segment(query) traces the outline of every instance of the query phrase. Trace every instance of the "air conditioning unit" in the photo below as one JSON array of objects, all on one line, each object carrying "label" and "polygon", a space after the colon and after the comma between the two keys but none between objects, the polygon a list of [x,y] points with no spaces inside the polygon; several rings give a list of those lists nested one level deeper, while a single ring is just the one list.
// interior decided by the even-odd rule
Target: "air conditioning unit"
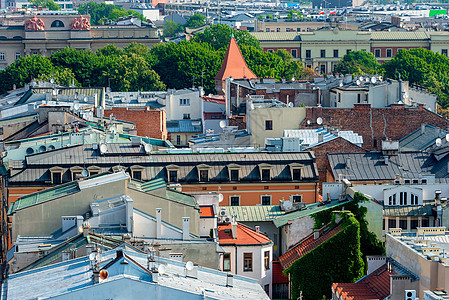
[{"label": "air conditioning unit", "polygon": [[405,290],[405,300],[416,300],[416,290]]},{"label": "air conditioning unit", "polygon": [[228,216],[228,213],[226,209],[225,208],[221,208],[220,213],[219,211],[219,216],[223,218]]}]

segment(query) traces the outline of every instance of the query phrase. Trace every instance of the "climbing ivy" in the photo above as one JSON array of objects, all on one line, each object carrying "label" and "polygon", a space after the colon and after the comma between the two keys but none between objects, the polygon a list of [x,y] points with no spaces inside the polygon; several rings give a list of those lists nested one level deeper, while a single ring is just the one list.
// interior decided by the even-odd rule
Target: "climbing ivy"
[{"label": "climbing ivy", "polygon": [[294,262],[291,266],[284,271],[286,274],[290,274],[291,284],[291,294],[293,299],[298,299],[301,293],[303,299],[322,299],[324,294],[328,299],[331,298],[331,284],[337,282],[354,282],[363,276],[364,272],[364,263],[360,249],[360,224],[354,216],[350,215],[345,215],[340,224],[342,228],[341,231],[323,243],[313,250]]}]

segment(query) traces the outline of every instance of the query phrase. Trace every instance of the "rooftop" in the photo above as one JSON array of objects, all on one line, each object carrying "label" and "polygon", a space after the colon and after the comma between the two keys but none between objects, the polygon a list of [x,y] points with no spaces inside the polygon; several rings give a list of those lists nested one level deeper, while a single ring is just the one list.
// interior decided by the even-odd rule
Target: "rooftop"
[{"label": "rooftop", "polygon": [[233,237],[232,230],[232,226],[230,223],[223,225],[219,225],[217,229],[218,231],[218,237],[220,246],[233,245],[261,245],[270,244],[271,240],[268,237],[261,233],[257,233],[256,231],[249,227],[243,224],[237,223],[237,231],[236,238]]},{"label": "rooftop", "polygon": [[426,149],[434,145],[437,138],[441,138],[445,136],[449,131],[443,130],[437,127],[431,125],[425,124],[420,128],[406,136],[400,140],[399,139],[399,144],[401,151],[421,151]]}]

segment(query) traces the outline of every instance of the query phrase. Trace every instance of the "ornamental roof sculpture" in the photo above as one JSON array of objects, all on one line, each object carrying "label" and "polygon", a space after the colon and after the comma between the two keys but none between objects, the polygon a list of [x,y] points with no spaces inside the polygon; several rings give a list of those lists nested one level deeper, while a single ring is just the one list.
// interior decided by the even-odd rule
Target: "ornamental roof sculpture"
[{"label": "ornamental roof sculpture", "polygon": [[33,18],[29,19],[25,22],[25,30],[32,31],[41,31],[45,30],[45,26],[44,22],[35,15],[34,14]]},{"label": "ornamental roof sculpture", "polygon": [[78,16],[80,17],[75,18],[70,25],[72,30],[90,30],[90,23],[89,19],[83,16]]}]

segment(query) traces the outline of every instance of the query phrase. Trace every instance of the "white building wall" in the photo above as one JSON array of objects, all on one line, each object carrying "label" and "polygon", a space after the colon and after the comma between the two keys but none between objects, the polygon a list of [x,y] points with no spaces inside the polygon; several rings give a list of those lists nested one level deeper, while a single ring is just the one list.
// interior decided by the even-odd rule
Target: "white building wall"
[{"label": "white building wall", "polygon": [[[167,94],[165,105],[166,105],[167,121],[184,119],[184,114],[190,114],[190,119],[201,119],[203,114],[202,107],[202,100],[200,97],[200,90],[191,91],[193,90],[187,90],[173,91],[169,90]],[[189,99],[189,105],[181,105],[180,100],[182,99]]]}]

